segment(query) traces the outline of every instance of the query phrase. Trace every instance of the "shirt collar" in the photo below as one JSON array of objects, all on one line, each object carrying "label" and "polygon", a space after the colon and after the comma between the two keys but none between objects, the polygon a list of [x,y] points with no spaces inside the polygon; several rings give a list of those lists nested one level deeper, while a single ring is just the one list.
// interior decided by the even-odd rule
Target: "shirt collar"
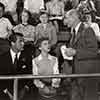
[{"label": "shirt collar", "polygon": [[79,22],[75,28],[75,29],[76,35],[78,31],[81,24],[81,22]]},{"label": "shirt collar", "polygon": [[[15,56],[16,58],[16,54],[11,48],[10,50],[11,56],[14,63]],[[20,53],[21,52],[17,53],[17,57],[19,58],[20,54]]]},{"label": "shirt collar", "polygon": [[[40,54],[38,57],[38,60],[42,60],[43,58],[44,57]],[[48,54],[48,59],[51,60],[52,60],[52,56]]]}]

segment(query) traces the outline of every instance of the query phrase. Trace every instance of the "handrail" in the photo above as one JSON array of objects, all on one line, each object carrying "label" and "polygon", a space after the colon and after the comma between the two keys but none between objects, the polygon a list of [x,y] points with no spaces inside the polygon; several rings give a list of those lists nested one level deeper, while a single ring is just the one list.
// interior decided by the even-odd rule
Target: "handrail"
[{"label": "handrail", "polygon": [[0,80],[7,80],[5,79],[9,80],[14,79],[14,83],[13,88],[14,92],[13,93],[13,100],[18,100],[18,96],[17,98],[18,94],[18,80],[21,79],[35,79],[48,78],[84,78],[82,77],[87,78],[100,78],[100,73],[95,73],[91,74],[66,74],[68,75],[64,74],[50,75],[45,76],[35,75],[9,75],[11,76],[5,75],[0,75]]},{"label": "handrail", "polygon": [[88,78],[92,78],[97,77],[95,78],[100,77],[100,73],[94,73],[92,74],[66,74],[68,75],[64,74],[50,75],[45,76],[35,75],[9,75],[11,76],[5,75],[0,75],[0,80],[3,80],[10,79],[8,80],[13,79],[35,79],[48,78],[82,78],[83,77]]}]

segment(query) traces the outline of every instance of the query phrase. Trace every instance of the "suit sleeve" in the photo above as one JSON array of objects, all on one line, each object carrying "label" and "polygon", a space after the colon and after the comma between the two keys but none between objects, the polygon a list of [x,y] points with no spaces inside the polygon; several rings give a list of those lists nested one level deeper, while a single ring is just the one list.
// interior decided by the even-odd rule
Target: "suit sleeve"
[{"label": "suit sleeve", "polygon": [[87,28],[84,32],[84,40],[81,41],[83,41],[83,45],[85,45],[81,48],[77,48],[77,52],[76,55],[77,59],[87,59],[90,58],[88,59],[93,58],[97,56],[97,53],[98,49],[96,48],[98,48],[97,43],[96,37],[94,31],[93,32],[92,28]]},{"label": "suit sleeve", "polygon": [[51,38],[52,42],[51,40],[51,45],[55,45],[57,42],[57,33],[55,27],[52,26],[51,36],[52,40]]}]

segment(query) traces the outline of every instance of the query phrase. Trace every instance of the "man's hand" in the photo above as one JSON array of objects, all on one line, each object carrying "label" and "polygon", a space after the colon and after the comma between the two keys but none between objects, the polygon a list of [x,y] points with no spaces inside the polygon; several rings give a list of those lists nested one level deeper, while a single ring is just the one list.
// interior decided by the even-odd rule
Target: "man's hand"
[{"label": "man's hand", "polygon": [[44,88],[39,88],[39,92],[42,94],[49,94],[50,92],[49,88],[46,86],[42,87]]},{"label": "man's hand", "polygon": [[69,57],[77,55],[76,54],[76,50],[72,48],[67,48],[65,54]]}]

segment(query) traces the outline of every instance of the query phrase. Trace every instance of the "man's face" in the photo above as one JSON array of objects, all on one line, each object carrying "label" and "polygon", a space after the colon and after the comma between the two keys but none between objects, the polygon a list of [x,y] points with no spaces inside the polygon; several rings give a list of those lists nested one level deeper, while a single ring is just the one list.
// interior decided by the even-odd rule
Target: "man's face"
[{"label": "man's face", "polygon": [[64,25],[67,25],[69,27],[73,27],[74,23],[75,23],[76,19],[68,13],[66,13],[64,19]]},{"label": "man's face", "polygon": [[40,46],[41,51],[49,52],[50,50],[50,42],[48,40],[44,40],[41,44],[41,48]]},{"label": "man's face", "polygon": [[2,7],[0,7],[0,19],[2,17],[4,12]]},{"label": "man's face", "polygon": [[17,51],[19,52],[23,50],[24,44],[24,38],[19,36],[17,36],[17,38],[16,42],[13,42],[13,48]]},{"label": "man's face", "polygon": [[45,24],[46,23],[48,22],[48,18],[47,14],[42,14],[40,17],[40,21]]}]

